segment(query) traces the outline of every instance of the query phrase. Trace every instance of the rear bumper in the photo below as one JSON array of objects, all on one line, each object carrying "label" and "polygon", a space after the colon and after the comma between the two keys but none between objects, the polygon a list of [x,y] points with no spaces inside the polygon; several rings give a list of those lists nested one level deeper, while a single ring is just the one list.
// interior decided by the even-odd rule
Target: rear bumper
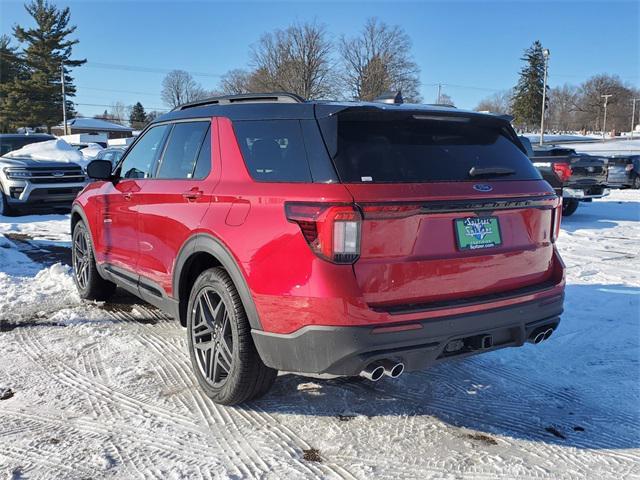
[{"label": "rear bumper", "polygon": [[572,198],[580,200],[583,199],[588,199],[601,198],[609,195],[610,193],[609,189],[601,185],[588,187],[580,188],[575,188],[567,187],[563,188],[563,198]]},{"label": "rear bumper", "polygon": [[[446,359],[462,357],[503,348],[523,345],[533,330],[543,326],[558,326],[563,309],[564,287],[559,286],[553,295],[532,301],[484,311],[445,317],[414,321],[401,325],[397,323],[386,325],[345,327],[339,326],[308,326],[290,334],[281,334],[252,330],[252,336],[263,361],[269,366],[280,370],[305,373],[324,373],[336,375],[358,375],[369,363],[384,359],[391,359],[404,362],[407,370],[421,370]],[[474,348],[474,339],[491,334],[492,344],[490,348]],[[445,352],[445,347],[455,340],[463,340],[465,347],[452,353]]]}]

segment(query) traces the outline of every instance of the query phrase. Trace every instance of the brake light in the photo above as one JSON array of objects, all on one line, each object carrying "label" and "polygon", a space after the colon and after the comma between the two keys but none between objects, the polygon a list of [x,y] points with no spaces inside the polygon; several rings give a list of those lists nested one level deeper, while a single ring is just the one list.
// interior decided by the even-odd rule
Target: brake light
[{"label": "brake light", "polygon": [[562,182],[568,181],[572,174],[572,170],[570,165],[566,163],[553,163],[553,169],[556,174]]},{"label": "brake light", "polygon": [[287,219],[298,224],[305,239],[314,253],[320,257],[333,263],[348,264],[356,261],[360,253],[360,235],[362,219],[360,212],[353,205],[314,204],[306,203],[285,203],[285,210]]}]

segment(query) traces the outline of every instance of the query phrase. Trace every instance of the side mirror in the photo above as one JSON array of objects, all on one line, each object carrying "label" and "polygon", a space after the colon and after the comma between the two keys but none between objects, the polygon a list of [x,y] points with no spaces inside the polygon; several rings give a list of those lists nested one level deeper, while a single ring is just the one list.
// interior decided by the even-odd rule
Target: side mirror
[{"label": "side mirror", "polygon": [[86,169],[87,174],[90,178],[98,180],[110,180],[113,166],[111,162],[107,160],[92,160],[88,165]]}]

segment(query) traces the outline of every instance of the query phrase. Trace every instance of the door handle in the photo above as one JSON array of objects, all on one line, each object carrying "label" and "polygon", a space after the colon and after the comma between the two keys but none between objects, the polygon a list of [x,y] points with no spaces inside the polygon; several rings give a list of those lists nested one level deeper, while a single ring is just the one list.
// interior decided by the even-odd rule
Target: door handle
[{"label": "door handle", "polygon": [[184,192],[182,195],[187,201],[191,202],[195,201],[202,196],[204,192],[196,188],[195,188],[187,192]]},{"label": "door handle", "polygon": [[132,193],[130,192],[125,192],[127,193],[123,193],[123,196],[124,200],[129,201],[130,201],[132,197]]}]

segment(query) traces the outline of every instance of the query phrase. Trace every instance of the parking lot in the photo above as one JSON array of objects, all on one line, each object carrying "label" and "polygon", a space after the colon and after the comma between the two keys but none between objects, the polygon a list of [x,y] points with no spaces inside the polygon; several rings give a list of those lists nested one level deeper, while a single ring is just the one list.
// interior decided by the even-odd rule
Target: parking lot
[{"label": "parking lot", "polygon": [[70,272],[68,217],[63,215],[0,217],[0,352],[0,471],[0,478],[299,478],[305,476],[336,478],[640,478],[640,265],[640,193],[629,190],[613,192],[609,198],[582,205],[576,214],[564,220],[558,244],[567,267],[567,307],[558,331],[549,341],[442,364],[432,369],[374,383],[356,379],[316,379],[281,373],[272,391],[264,398],[243,407],[230,408],[213,404],[196,385],[187,354],[185,332],[176,322],[125,294],[120,294],[115,305],[87,304],[78,299]]}]

